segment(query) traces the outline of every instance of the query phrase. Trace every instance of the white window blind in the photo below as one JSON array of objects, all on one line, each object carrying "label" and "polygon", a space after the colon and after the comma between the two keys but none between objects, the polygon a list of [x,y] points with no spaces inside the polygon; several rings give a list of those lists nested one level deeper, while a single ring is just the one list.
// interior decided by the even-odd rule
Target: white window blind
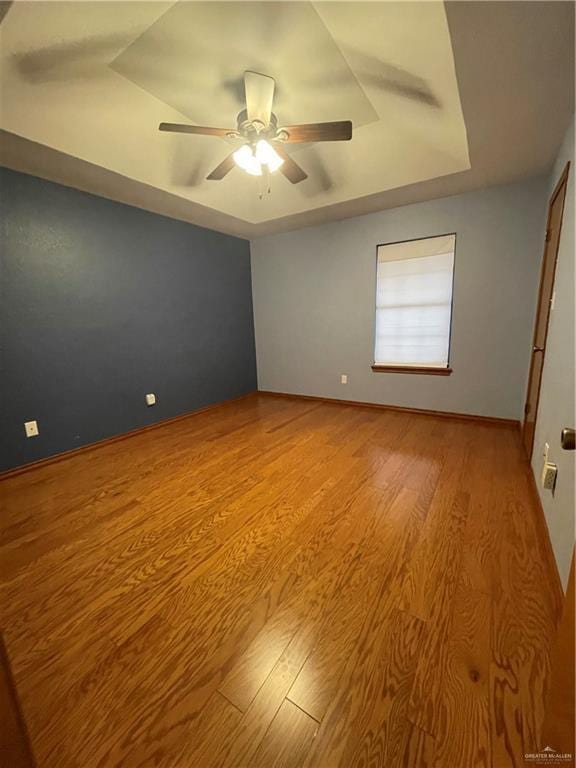
[{"label": "white window blind", "polygon": [[455,235],[449,235],[387,245],[378,246],[375,357],[375,363],[386,365],[448,367],[450,334]]}]

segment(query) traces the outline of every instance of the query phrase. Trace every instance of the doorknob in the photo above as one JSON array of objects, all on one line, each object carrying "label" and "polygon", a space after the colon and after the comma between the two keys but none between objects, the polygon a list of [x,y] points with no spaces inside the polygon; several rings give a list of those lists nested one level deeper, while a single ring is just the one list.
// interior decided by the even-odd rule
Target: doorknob
[{"label": "doorknob", "polygon": [[565,450],[575,450],[576,440],[576,433],[574,428],[563,428],[561,435],[561,447]]},{"label": "doorknob", "polygon": [[543,352],[544,350],[544,348],[542,347],[534,346],[533,348],[533,352]]}]

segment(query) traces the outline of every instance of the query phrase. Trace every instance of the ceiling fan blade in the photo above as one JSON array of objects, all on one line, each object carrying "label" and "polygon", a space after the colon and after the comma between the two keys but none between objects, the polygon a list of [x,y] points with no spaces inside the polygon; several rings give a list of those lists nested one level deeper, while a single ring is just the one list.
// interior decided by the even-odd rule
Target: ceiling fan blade
[{"label": "ceiling fan blade", "polygon": [[224,137],[235,134],[237,132],[233,129],[227,129],[189,125],[163,122],[159,124],[159,131],[181,133],[206,135]]},{"label": "ceiling fan blade", "polygon": [[365,83],[368,85],[427,106],[439,109],[442,105],[438,97],[427,80],[409,71],[350,47],[346,46],[345,57],[349,60],[351,68],[356,74],[361,84]]},{"label": "ceiling fan blade", "polygon": [[265,127],[269,126],[275,87],[275,82],[274,78],[258,73],[250,71],[245,71],[244,76],[247,116],[250,121],[260,121]]},{"label": "ceiling fan blade", "polygon": [[220,180],[224,178],[235,166],[235,162],[233,156],[234,153],[230,153],[207,177],[206,176],[207,180]]},{"label": "ceiling fan blade", "polygon": [[284,160],[283,164],[279,167],[280,172],[293,184],[297,184],[309,177],[306,173],[277,142],[274,142],[274,148],[280,157]]},{"label": "ceiling fan blade", "polygon": [[289,143],[319,142],[324,141],[346,141],[352,138],[352,121],[335,121],[337,122],[315,123],[282,127],[280,130],[289,134],[285,141]]}]

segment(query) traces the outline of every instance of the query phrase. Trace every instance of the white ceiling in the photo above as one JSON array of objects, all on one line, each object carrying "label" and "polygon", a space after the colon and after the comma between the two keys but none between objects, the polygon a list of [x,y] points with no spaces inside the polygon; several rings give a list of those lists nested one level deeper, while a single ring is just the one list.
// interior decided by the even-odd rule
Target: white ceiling
[{"label": "white ceiling", "polygon": [[[249,237],[543,173],[551,163],[573,109],[574,5],[567,2],[454,3],[426,2],[179,2],[19,2],[11,5],[1,25],[1,126],[4,130],[0,163],[171,216]],[[288,147],[310,178],[296,187],[275,173],[270,194],[259,200],[255,180],[236,168],[220,183],[203,179],[231,150],[232,140],[158,133],[160,120],[232,127],[242,106],[242,74],[245,68],[265,72],[278,80],[274,109],[283,123],[352,119],[355,133],[352,142]]]}]

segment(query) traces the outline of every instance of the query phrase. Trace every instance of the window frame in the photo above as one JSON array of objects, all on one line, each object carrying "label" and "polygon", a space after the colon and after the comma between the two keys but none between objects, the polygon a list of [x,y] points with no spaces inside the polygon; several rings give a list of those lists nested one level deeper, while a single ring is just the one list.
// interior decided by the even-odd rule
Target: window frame
[{"label": "window frame", "polygon": [[450,322],[448,338],[448,357],[446,366],[426,366],[406,364],[400,365],[372,362],[371,368],[373,372],[384,373],[394,373],[445,376],[451,375],[453,371],[451,364],[453,324],[454,297],[456,266],[457,232],[449,232],[376,244],[375,278],[374,324],[373,329],[373,356],[375,356],[376,340],[377,307],[378,295],[378,252],[380,247],[409,243],[441,237],[454,237],[454,253],[452,275],[452,286],[450,308]]}]

